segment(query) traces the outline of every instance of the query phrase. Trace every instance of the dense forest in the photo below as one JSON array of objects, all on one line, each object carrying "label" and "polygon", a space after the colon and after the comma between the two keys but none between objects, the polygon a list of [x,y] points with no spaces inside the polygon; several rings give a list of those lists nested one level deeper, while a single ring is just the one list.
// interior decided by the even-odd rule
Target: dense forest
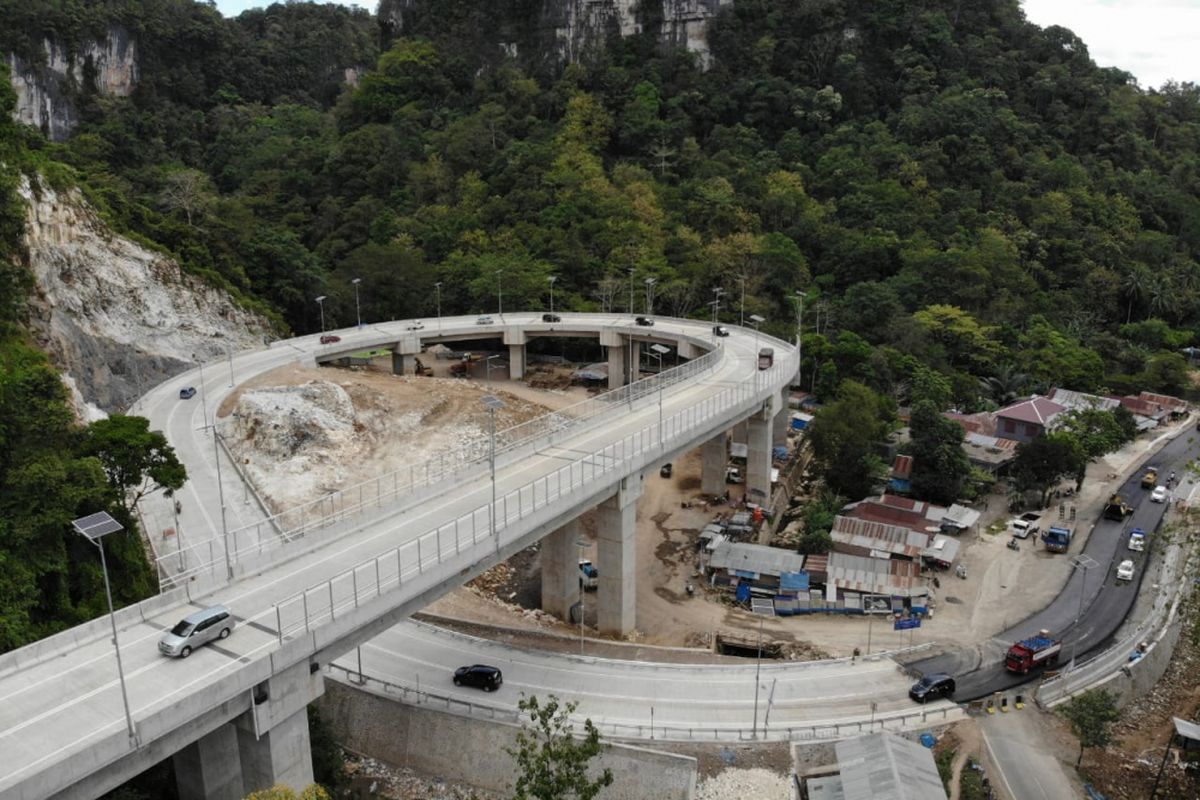
[{"label": "dense forest", "polygon": [[[353,278],[362,278],[363,317],[370,320],[432,314],[437,280],[445,313],[492,310],[498,277],[509,307],[541,308],[554,275],[557,306],[579,310],[625,310],[629,283],[655,278],[654,310],[663,314],[708,316],[707,304],[723,289],[722,317],[760,313],[776,335],[794,334],[798,291],[804,291],[804,386],[830,405],[874,409],[862,432],[890,420],[897,405],[920,408],[916,423],[934,432],[942,409],[974,411],[1056,385],[1079,390],[1193,392],[1186,358],[1200,316],[1200,90],[1190,84],[1141,89],[1127,72],[1097,67],[1071,31],[1027,24],[1016,0],[737,0],[709,25],[709,68],[647,34],[616,39],[581,62],[550,70],[537,54],[506,60],[479,22],[491,4],[476,0],[420,3],[402,38],[367,12],[298,2],[225,19],[208,5],[188,0],[0,0],[0,47],[36,64],[46,36],[77,48],[118,24],[138,40],[141,81],[131,97],[115,98],[78,86],[79,127],[63,144],[0,122],[0,263],[18,263],[21,214],[11,192],[21,169],[78,185],[115,228],[173,252],[183,264],[302,333],[318,327],[316,295],[329,295],[324,312],[340,325],[354,322]],[[7,305],[3,380],[40,397],[55,395],[44,364],[21,340],[19,301]],[[11,508],[18,464],[5,446],[0,497]],[[0,296],[16,299],[28,279],[6,266]],[[16,436],[8,391],[0,394],[0,436]],[[52,439],[26,443],[30,453],[63,452]],[[57,420],[59,397],[38,413]]]}]

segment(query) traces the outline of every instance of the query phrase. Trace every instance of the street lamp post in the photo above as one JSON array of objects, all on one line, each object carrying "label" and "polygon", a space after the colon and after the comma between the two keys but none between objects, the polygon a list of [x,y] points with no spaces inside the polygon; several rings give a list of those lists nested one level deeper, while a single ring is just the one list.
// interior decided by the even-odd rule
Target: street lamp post
[{"label": "street lamp post", "polygon": [[204,424],[202,428],[207,427],[208,421],[207,414],[206,395],[203,368],[203,361],[197,358],[196,354],[193,353],[193,358],[197,360],[200,374],[200,390],[202,401],[202,411],[204,419],[203,420]]},{"label": "street lamp post", "polygon": [[745,313],[745,290],[746,276],[743,271],[739,277],[740,279],[741,300],[740,305],[739,325],[744,327]]},{"label": "street lamp post", "polygon": [[355,290],[356,312],[357,328],[361,330],[362,326],[359,287],[362,279],[356,277],[351,280]]},{"label": "street lamp post", "polygon": [[230,376],[229,388],[234,388],[234,370],[232,358],[232,353],[231,349],[227,348],[227,356],[229,368]]},{"label": "street lamp post", "polygon": [[649,348],[651,355],[657,359],[659,368],[657,378],[658,384],[659,430],[660,448],[664,447],[663,414],[663,382],[661,377],[662,371],[662,356],[671,351],[669,348],[659,343],[654,343]]},{"label": "street lamp post", "polygon": [[798,360],[796,380],[795,384],[801,387],[802,361],[802,333],[803,311],[804,301],[807,297],[806,293],[796,289],[794,299],[797,309],[797,329],[796,342],[798,353]]},{"label": "street lamp post", "polygon": [[136,740],[136,730],[132,719],[124,676],[114,611],[102,537],[108,534],[124,530],[122,525],[105,512],[100,512],[73,520],[72,525],[76,531],[99,549],[112,630],[114,647],[127,727],[128,736],[132,740]]},{"label": "street lamp post", "polygon": [[486,357],[485,362],[486,378],[489,383],[491,382],[490,373],[493,368],[491,362],[496,359],[500,358],[500,355],[497,354]]},{"label": "street lamp post", "polygon": [[755,682],[754,717],[752,733],[753,738],[757,738],[757,717],[759,697],[762,645],[763,618],[760,616],[758,632],[757,657],[756,665]]},{"label": "street lamp post", "polygon": [[[584,656],[584,611],[585,607],[584,602],[584,583],[581,576],[579,583],[579,592],[580,626],[579,630],[580,634],[580,655]],[[588,544],[586,540],[579,539],[575,542],[579,548],[579,562],[583,561],[584,548]]]},{"label": "street lamp post", "polygon": [[[759,344],[759,331],[760,325],[766,320],[761,316],[756,314],[752,314],[749,319],[755,331],[755,339],[754,350],[756,357],[759,351],[758,342]],[[755,376],[755,386],[757,390],[759,382],[759,374],[762,369],[756,369]]]},{"label": "street lamp post", "polygon": [[646,279],[645,278],[646,294],[646,312],[647,316],[653,316],[653,288],[656,283],[656,278],[651,277]]},{"label": "street lamp post", "polygon": [[629,309],[628,313],[632,315],[634,304],[634,283],[635,267],[628,267],[630,282]]},{"label": "street lamp post", "polygon": [[315,298],[315,301],[318,303],[320,311],[321,333],[325,334],[325,321],[323,311],[323,303],[327,298],[327,296],[323,295]]},{"label": "street lamp post", "polygon": [[223,547],[228,580],[232,580],[233,574],[227,525],[226,504],[223,493],[223,485],[221,476],[220,453],[218,439],[219,435],[214,417],[212,429],[214,436],[214,458],[216,463],[217,481],[221,514],[222,528],[224,546]]},{"label": "street lamp post", "polygon": [[498,527],[496,523],[496,477],[495,454],[496,449],[495,434],[495,412],[499,409],[505,407],[505,403],[493,395],[485,395],[482,400],[488,410],[489,418],[489,428],[490,448],[489,459],[491,478],[491,502],[489,510],[489,518],[492,530],[491,532],[495,543],[495,551],[498,556],[500,552],[500,545]]},{"label": "street lamp post", "polygon": [[1085,554],[1079,554],[1072,557],[1069,562],[1073,569],[1082,571],[1080,586],[1078,610],[1073,623],[1073,638],[1070,664],[1073,669],[1079,639],[1078,631],[1074,629],[1078,624],[1082,616],[1084,595],[1088,571],[1100,564],[1095,559]]},{"label": "street lamp post", "polygon": [[434,284],[435,288],[437,325],[439,331],[441,328],[440,294],[440,290],[443,284],[440,280]]},{"label": "street lamp post", "polygon": [[502,276],[503,270],[496,270],[497,285],[498,293],[498,316],[503,316],[502,291]]},{"label": "street lamp post", "polygon": [[553,315],[554,311],[554,285],[557,279],[557,276],[549,276],[547,279],[549,284],[550,300],[550,314]]}]

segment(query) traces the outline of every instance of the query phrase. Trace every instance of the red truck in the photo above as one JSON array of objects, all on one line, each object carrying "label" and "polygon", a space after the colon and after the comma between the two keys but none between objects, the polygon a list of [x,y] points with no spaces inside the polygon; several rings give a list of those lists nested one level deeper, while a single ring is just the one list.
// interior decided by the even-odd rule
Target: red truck
[{"label": "red truck", "polygon": [[1026,674],[1035,668],[1056,663],[1062,646],[1061,640],[1053,638],[1048,630],[1041,630],[1038,635],[1021,640],[1012,645],[1007,652],[1004,663],[1006,669],[1010,672],[1021,674]]}]

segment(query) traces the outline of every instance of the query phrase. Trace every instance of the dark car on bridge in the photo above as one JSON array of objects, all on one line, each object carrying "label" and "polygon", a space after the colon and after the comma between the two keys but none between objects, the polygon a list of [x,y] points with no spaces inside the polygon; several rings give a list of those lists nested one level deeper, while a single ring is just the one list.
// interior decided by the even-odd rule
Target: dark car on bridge
[{"label": "dark car on bridge", "polygon": [[196,395],[196,389],[191,386],[180,389],[179,394],[179,399],[184,400],[190,399]]},{"label": "dark car on bridge", "polygon": [[955,691],[955,679],[947,673],[933,673],[923,677],[910,688],[909,694],[912,699],[923,704],[929,700],[941,697],[951,697]]},{"label": "dark car on bridge", "polygon": [[635,318],[635,322],[638,326],[642,326],[651,327],[655,325],[653,319],[643,316],[639,316]]},{"label": "dark car on bridge", "polygon": [[320,337],[320,344],[324,345],[329,344],[337,343],[341,341],[340,336],[335,335],[331,334],[327,334]]},{"label": "dark car on bridge", "polygon": [[455,672],[453,681],[456,686],[467,686],[481,689],[486,692],[496,691],[503,683],[501,670],[491,666],[477,664],[458,668]]},{"label": "dark car on bridge", "polygon": [[561,316],[555,313],[544,313],[542,316],[542,321],[545,323],[554,323],[561,322]]}]

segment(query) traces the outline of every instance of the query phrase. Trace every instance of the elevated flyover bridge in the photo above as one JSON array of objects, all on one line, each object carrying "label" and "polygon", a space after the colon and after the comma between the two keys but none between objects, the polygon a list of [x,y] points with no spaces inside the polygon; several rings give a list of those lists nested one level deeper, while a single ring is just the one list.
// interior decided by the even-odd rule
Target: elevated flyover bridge
[{"label": "elevated flyover bridge", "polygon": [[[561,328],[596,337],[609,349],[610,380],[625,385],[621,353],[652,337],[692,356],[686,364],[630,386],[602,407],[513,436],[490,469],[475,456],[424,469],[420,505],[412,502],[416,486],[378,491],[373,502],[343,502],[337,510],[291,518],[224,501],[237,486],[210,419],[237,383],[292,361],[311,365],[346,351],[389,347],[400,355],[447,335],[491,333],[517,346],[546,326],[536,314],[509,314],[490,331],[470,318],[445,318],[437,328],[413,332],[402,322],[340,332],[341,342],[323,347],[316,336],[276,343],[266,350],[230,356],[227,376],[222,363],[156,388],[136,408],[166,433],[190,473],[181,497],[183,527],[191,532],[180,585],[116,614],[132,728],[127,727],[108,620],[95,620],[0,657],[0,798],[95,797],[172,754],[184,797],[242,797],[247,790],[281,782],[302,786],[311,779],[305,707],[322,692],[322,667],[485,570],[544,537],[550,597],[575,592],[576,570],[571,560],[574,518],[599,507],[600,628],[619,634],[634,628],[634,511],[646,471],[704,444],[706,490],[722,490],[725,432],[746,421],[749,448],[748,483],[769,491],[770,448],[787,414],[783,395],[798,369],[798,352],[786,342],[732,326],[729,337],[714,341],[708,323],[658,318],[652,333],[626,317],[563,314]],[[230,606],[240,622],[235,634],[180,661],[160,657],[155,646],[163,631],[189,612],[217,602]],[[191,383],[199,387],[202,403],[178,401],[178,389]],[[771,368],[759,370],[758,351],[764,345],[776,351]]]}]

